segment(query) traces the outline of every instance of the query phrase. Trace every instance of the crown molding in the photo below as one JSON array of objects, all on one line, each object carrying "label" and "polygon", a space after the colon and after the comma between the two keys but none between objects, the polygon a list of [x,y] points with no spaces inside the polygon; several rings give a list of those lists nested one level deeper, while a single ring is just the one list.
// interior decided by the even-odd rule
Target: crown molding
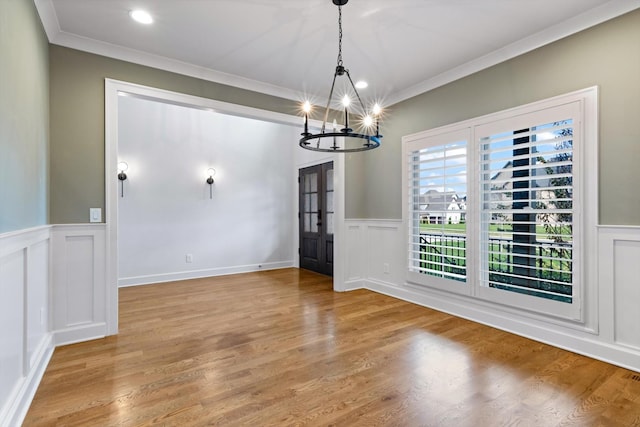
[{"label": "crown molding", "polygon": [[35,5],[44,29],[50,43],[55,36],[57,34],[61,31],[55,9],[51,0],[34,0]]},{"label": "crown molding", "polygon": [[389,96],[388,101],[390,105],[403,101],[447,84],[526,53],[619,16],[640,8],[640,0],[612,0],[600,6],[583,13],[561,23],[548,28],[540,32],[503,47],[486,55],[473,60]]},{"label": "crown molding", "polygon": [[256,92],[287,99],[298,101],[303,98],[302,94],[294,90],[226,73],[161,56],[100,41],[68,33],[61,30],[59,24],[55,9],[51,0],[34,0],[37,10],[50,43],[61,46],[133,63],[213,82]]},{"label": "crown molding", "polygon": [[262,82],[226,73],[157,55],[108,43],[63,32],[59,32],[51,43],[99,55],[158,69],[217,83],[287,99],[298,100],[303,99],[296,91]]},{"label": "crown molding", "polygon": [[[50,43],[133,63],[256,92],[291,100],[298,101],[304,98],[304,94],[298,91],[234,75],[156,55],[67,33],[61,30],[52,0],[34,0],[37,10]],[[612,0],[604,4],[526,38],[503,47],[497,50],[388,96],[387,101],[389,106],[429,91],[518,56],[639,8],[640,0]]]}]

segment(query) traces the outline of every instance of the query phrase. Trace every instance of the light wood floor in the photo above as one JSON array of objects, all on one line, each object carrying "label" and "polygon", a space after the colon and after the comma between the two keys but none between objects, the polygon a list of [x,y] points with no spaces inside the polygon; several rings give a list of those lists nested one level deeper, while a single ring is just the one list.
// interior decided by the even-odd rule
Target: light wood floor
[{"label": "light wood floor", "polygon": [[104,426],[191,425],[251,426],[324,425],[347,426],[640,426],[640,375],[636,373],[465,320],[364,290],[345,293],[332,292],[331,278],[295,269],[271,271],[128,288],[120,290],[120,333],[116,336],[56,349],[26,419],[25,425]]}]

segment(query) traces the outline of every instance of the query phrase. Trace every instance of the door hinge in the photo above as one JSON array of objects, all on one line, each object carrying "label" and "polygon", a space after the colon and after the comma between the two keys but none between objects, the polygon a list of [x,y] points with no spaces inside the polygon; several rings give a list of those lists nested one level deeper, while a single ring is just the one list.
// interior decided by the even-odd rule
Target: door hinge
[{"label": "door hinge", "polygon": [[300,219],[300,212],[297,213],[298,219]]},{"label": "door hinge", "polygon": [[300,248],[298,248],[298,255],[300,255]]}]

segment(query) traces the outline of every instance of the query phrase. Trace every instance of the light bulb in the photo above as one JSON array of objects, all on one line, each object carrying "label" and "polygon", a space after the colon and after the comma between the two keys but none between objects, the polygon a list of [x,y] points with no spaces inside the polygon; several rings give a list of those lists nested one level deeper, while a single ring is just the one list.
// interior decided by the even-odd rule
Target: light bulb
[{"label": "light bulb", "polygon": [[308,113],[311,111],[311,105],[309,101],[305,101],[303,104],[302,108],[303,112]]},{"label": "light bulb", "polygon": [[368,115],[364,117],[363,122],[366,127],[368,127],[372,126],[373,122],[373,118],[372,120],[371,116]]},{"label": "light bulb", "polygon": [[206,172],[206,177],[211,177],[215,176],[216,172],[215,169],[211,168],[208,168]]},{"label": "light bulb", "polygon": [[129,13],[131,17],[131,18],[140,23],[145,24],[149,24],[153,23],[153,19],[149,13],[143,10],[133,10]]},{"label": "light bulb", "polygon": [[348,96],[349,95],[345,95],[342,100],[342,103],[345,108],[349,106],[350,104],[350,100]]},{"label": "light bulb", "polygon": [[382,110],[379,104],[376,103],[373,107],[373,111],[372,111],[375,116],[376,114],[376,116],[380,114]]},{"label": "light bulb", "polygon": [[123,161],[118,163],[117,168],[119,172],[124,172],[128,170],[128,165],[127,163]]}]

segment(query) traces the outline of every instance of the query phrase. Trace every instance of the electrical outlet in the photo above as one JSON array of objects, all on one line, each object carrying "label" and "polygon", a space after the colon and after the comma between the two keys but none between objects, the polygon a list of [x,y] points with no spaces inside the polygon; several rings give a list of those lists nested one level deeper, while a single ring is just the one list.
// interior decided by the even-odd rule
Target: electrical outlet
[{"label": "electrical outlet", "polygon": [[186,254],[186,263],[192,263],[193,261],[193,255],[191,254]]},{"label": "electrical outlet", "polygon": [[383,266],[383,271],[385,274],[389,274],[390,272],[389,268],[389,264],[388,263],[384,263]]}]

